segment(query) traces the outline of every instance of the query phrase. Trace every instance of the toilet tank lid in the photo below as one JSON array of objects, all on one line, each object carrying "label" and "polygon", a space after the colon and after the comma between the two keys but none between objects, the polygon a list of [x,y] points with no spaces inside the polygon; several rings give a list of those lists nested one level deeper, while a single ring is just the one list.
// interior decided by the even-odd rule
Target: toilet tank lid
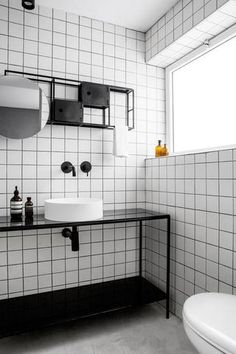
[{"label": "toilet tank lid", "polygon": [[222,293],[205,293],[192,296],[186,300],[183,309],[183,319],[191,326],[192,330],[196,332],[208,341],[229,353],[236,354],[236,296]]}]

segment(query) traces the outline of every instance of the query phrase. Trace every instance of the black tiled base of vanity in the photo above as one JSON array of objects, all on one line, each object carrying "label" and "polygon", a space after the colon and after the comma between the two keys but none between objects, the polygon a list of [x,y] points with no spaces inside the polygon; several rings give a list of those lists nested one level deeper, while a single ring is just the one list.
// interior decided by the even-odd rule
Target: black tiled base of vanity
[{"label": "black tiled base of vanity", "polygon": [[121,309],[121,308],[142,305],[166,299],[166,294],[145,279],[140,277],[133,277],[124,279],[95,284],[43,293],[19,297],[0,301],[0,335],[1,337],[35,329],[63,322],[97,314],[103,312]]}]

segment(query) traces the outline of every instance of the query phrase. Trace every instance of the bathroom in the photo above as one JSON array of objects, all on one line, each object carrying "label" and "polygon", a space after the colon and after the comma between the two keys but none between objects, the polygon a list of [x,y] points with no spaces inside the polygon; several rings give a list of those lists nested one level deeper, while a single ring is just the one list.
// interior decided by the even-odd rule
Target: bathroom
[{"label": "bathroom", "polygon": [[[236,353],[236,328],[234,322],[236,312],[235,193],[236,159],[234,111],[234,60],[236,28],[236,2],[232,0],[133,0],[128,1],[62,0],[0,0],[0,319],[0,353],[131,353],[192,354]],[[36,121],[35,101],[40,124]]]}]

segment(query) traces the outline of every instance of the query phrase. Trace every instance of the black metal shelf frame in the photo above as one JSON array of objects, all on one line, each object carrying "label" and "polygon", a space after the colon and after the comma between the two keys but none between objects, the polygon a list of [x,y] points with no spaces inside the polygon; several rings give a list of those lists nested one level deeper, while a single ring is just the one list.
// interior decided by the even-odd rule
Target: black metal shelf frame
[{"label": "black metal shelf frame", "polygon": [[[152,303],[158,301],[165,300],[166,306],[166,318],[169,318],[170,275],[170,215],[148,211],[144,209],[126,209],[128,210],[105,211],[103,218],[97,220],[77,222],[57,222],[46,220],[42,215],[37,217],[31,224],[24,222],[15,224],[10,222],[10,218],[6,217],[0,217],[0,232],[4,232],[16,230],[29,230],[65,227],[72,227],[126,223],[130,223],[137,222],[139,226],[139,268],[138,275],[134,277],[110,281],[103,281],[100,283],[59,290],[7,299],[0,301],[0,316],[2,319],[0,326],[0,337],[28,331],[34,328],[38,328],[94,315],[110,311]],[[142,265],[143,261],[143,233],[144,221],[166,220],[166,287],[164,292],[144,278]]]},{"label": "black metal shelf frame", "polygon": [[[67,122],[60,122],[55,120],[55,113],[56,85],[62,85],[66,87],[73,87],[78,89],[84,84],[93,84],[85,81],[81,81],[70,79],[44,75],[30,73],[11,70],[5,70],[4,75],[9,75],[14,74],[23,76],[33,81],[44,83],[48,84],[50,88],[49,92],[50,92],[49,102],[50,104],[50,116],[47,124],[58,125],[65,125],[86,127],[90,128],[113,129],[116,127],[111,124],[110,103],[107,107],[102,107],[103,115],[103,120],[102,124],[94,123],[87,123],[83,121],[84,112],[84,108],[89,107],[84,105],[81,101],[82,115],[80,121],[71,123]],[[133,130],[135,126],[134,109],[134,90],[131,88],[120,87],[118,86],[106,85],[109,90],[109,97],[111,92],[125,94],[127,98],[126,103],[126,124],[129,130]],[[98,85],[103,86],[105,85],[95,83]],[[79,96],[78,101],[79,103]]]}]

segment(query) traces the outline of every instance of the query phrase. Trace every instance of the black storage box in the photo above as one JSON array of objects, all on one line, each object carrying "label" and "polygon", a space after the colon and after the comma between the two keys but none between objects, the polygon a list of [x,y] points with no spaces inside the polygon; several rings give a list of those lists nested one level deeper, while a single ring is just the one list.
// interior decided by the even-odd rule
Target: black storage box
[{"label": "black storage box", "polygon": [[95,83],[86,82],[82,82],[81,86],[80,87],[80,101],[82,101],[84,107],[102,109],[108,108],[110,103],[110,99],[109,86]]},{"label": "black storage box", "polygon": [[83,122],[83,113],[82,104],[80,101],[70,100],[55,99],[53,102],[53,112],[54,112],[53,116],[53,120],[56,122],[60,123],[65,123],[73,125],[74,124],[76,125]]}]

